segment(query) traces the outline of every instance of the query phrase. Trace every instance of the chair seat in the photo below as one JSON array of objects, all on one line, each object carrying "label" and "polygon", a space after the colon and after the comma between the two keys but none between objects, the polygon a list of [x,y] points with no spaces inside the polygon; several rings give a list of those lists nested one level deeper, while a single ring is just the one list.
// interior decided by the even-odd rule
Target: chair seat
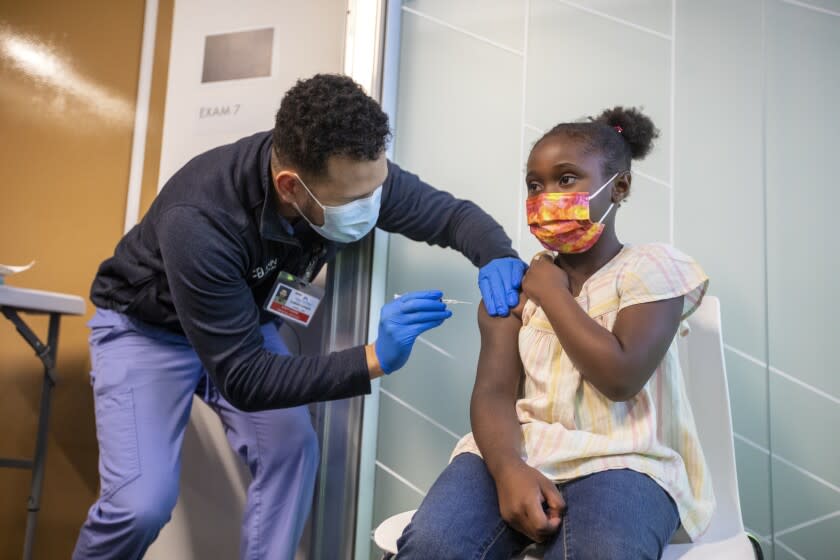
[{"label": "chair seat", "polygon": [[[663,560],[707,560],[711,558],[718,560],[753,560],[756,556],[746,533],[741,533],[727,539],[713,542],[683,543],[670,544],[664,551]],[[383,552],[395,554],[397,550],[397,542],[402,533],[411,520],[416,510],[411,510],[390,517],[378,526],[373,535],[375,543]],[[542,554],[538,546],[530,546],[512,560],[542,560]]]},{"label": "chair seat", "polygon": [[543,560],[543,553],[542,548],[538,545],[531,545],[524,550],[519,554],[511,560]]},{"label": "chair seat", "polygon": [[[752,560],[756,558],[753,547],[746,534],[742,533],[725,540],[713,542],[705,542],[681,544],[671,544],[667,546],[661,560]],[[516,556],[513,560],[542,560],[543,556],[539,547],[532,546]]]},{"label": "chair seat", "polygon": [[416,510],[411,510],[390,517],[384,521],[375,529],[373,537],[376,545],[384,552],[394,554],[397,552],[397,542],[404,530],[411,520]]},{"label": "chair seat", "polygon": [[756,555],[752,545],[746,533],[741,533],[727,539],[713,542],[703,542],[684,544],[671,544],[664,550],[663,560],[703,560],[713,558],[717,560],[730,560],[755,559]]}]

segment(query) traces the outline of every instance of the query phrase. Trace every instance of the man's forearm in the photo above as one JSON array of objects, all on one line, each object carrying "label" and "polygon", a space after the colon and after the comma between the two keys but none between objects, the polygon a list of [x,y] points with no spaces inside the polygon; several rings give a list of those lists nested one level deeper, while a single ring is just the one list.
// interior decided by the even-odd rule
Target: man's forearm
[{"label": "man's forearm", "polygon": [[459,211],[459,217],[455,220],[450,229],[451,235],[451,245],[467,257],[475,266],[480,267],[497,258],[510,257],[518,257],[517,253],[512,247],[512,242],[502,227],[488,214],[472,202],[463,200],[456,200],[460,204]]},{"label": "man's forearm", "polygon": [[456,198],[449,192],[439,190],[424,182],[416,175],[401,169],[393,163],[389,163],[389,177],[387,181],[378,226],[386,231],[402,234],[411,239],[445,247],[451,247],[465,255],[474,265],[480,267],[497,258],[518,256],[503,228],[488,214],[472,202]]}]

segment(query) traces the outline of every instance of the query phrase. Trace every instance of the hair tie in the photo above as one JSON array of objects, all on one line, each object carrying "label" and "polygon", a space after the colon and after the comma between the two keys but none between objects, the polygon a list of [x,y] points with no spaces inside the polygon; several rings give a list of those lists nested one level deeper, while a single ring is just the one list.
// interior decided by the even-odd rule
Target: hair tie
[{"label": "hair tie", "polygon": [[612,127],[620,134],[623,133],[623,127],[620,126],[620,125],[616,125]]}]

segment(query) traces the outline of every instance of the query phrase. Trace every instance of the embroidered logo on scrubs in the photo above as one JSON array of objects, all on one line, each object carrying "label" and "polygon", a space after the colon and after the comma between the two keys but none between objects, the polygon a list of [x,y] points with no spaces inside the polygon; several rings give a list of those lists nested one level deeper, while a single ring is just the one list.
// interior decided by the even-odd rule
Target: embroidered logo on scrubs
[{"label": "embroidered logo on scrubs", "polygon": [[251,271],[251,277],[254,279],[261,279],[276,269],[277,269],[279,263],[278,258],[273,258],[264,265],[256,268]]}]

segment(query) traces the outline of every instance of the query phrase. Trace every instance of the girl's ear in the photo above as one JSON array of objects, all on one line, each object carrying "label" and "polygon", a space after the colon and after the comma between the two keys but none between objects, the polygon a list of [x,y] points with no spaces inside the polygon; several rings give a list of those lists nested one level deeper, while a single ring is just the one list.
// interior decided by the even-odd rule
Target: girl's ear
[{"label": "girl's ear", "polygon": [[632,180],[632,175],[628,170],[619,174],[615,181],[612,191],[612,202],[620,205],[624,201],[626,200],[630,193]]}]

